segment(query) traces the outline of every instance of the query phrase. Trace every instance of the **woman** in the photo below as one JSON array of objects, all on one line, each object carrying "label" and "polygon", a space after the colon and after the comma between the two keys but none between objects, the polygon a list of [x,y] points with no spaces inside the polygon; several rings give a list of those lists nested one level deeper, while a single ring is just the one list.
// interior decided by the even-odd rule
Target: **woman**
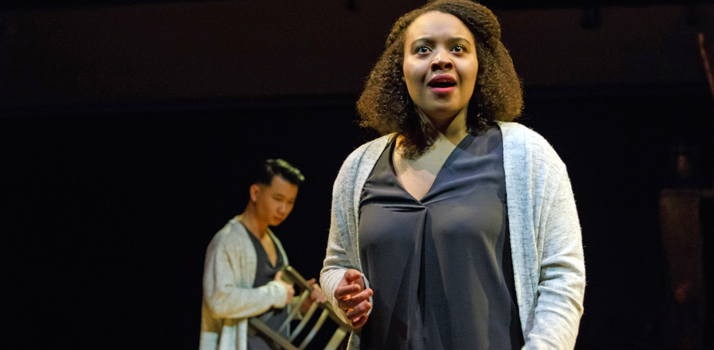
[{"label": "woman", "polygon": [[566,168],[550,145],[540,135],[513,121],[522,110],[522,92],[510,58],[500,40],[500,27],[494,15],[481,5],[461,0],[434,1],[399,18],[388,38],[385,52],[372,72],[358,104],[363,126],[374,128],[384,136],[359,147],[345,161],[335,182],[331,228],[321,281],[326,295],[355,329],[349,347],[369,349],[552,349],[573,349],[577,334],[586,282],[579,222]]}]

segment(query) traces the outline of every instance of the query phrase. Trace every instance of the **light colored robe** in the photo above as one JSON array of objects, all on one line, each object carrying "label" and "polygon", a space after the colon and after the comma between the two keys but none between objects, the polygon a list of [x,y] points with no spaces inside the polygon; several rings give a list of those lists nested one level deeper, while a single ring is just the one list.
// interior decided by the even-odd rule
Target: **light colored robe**
[{"label": "light colored robe", "polygon": [[[213,238],[207,249],[204,270],[201,332],[199,350],[247,350],[247,342],[248,318],[261,314],[273,307],[283,307],[287,299],[287,291],[279,282],[273,281],[261,287],[253,288],[254,280],[257,267],[257,257],[255,249],[248,232],[240,221],[240,215],[229,221]],[[289,265],[287,257],[280,242],[269,228],[268,233],[275,243],[277,251],[282,255],[285,266]]]}]

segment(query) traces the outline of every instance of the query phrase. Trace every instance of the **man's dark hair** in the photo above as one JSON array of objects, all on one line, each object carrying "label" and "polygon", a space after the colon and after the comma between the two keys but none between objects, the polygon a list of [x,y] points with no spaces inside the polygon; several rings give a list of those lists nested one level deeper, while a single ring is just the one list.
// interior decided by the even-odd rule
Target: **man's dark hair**
[{"label": "man's dark hair", "polygon": [[281,177],[288,182],[294,185],[300,185],[305,179],[301,172],[284,160],[280,159],[269,159],[264,162],[264,164],[255,183],[259,184],[271,185],[273,179],[276,175]]},{"label": "man's dark hair", "polygon": [[421,155],[432,146],[438,135],[436,129],[420,117],[409,95],[404,78],[403,67],[405,34],[410,24],[422,14],[432,11],[437,11],[453,15],[460,19],[474,36],[478,63],[478,72],[474,91],[468,107],[466,121],[467,129],[471,131],[482,131],[487,129],[497,121],[512,121],[521,114],[523,103],[521,84],[515,72],[511,58],[501,41],[501,29],[497,19],[491,11],[482,5],[466,0],[438,0],[403,15],[394,25],[386,43],[386,49],[369,76],[366,86],[357,104],[357,108],[361,118],[361,126],[374,129],[382,135],[395,132],[405,137],[405,157],[412,158]]}]

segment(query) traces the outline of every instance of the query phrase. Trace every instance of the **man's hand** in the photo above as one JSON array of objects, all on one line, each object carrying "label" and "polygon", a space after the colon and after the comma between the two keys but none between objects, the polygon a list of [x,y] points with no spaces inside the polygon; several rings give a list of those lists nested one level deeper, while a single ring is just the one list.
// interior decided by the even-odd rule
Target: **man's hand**
[{"label": "man's hand", "polygon": [[314,278],[313,278],[308,281],[307,280],[308,285],[311,285],[312,289],[309,299],[315,302],[322,303],[328,302],[323,292],[318,283],[316,283],[316,279]]},{"label": "man's hand", "polygon": [[352,323],[353,329],[361,328],[367,321],[368,317],[367,313],[372,307],[369,298],[373,295],[373,291],[369,288],[365,289],[364,281],[361,277],[361,273],[354,269],[348,269],[345,273],[343,277],[335,291],[334,295],[338,302],[338,307]]},{"label": "man's hand", "polygon": [[318,283],[316,283],[316,279],[314,278],[307,281],[307,284],[311,286],[312,290],[308,298],[304,301],[300,307],[300,310],[303,315],[305,314],[313,303],[314,302],[322,303],[327,302],[326,298]]},{"label": "man's hand", "polygon": [[287,293],[287,297],[286,302],[283,306],[283,307],[291,302],[293,298],[294,294],[294,289],[293,285],[287,283],[282,280],[282,271],[279,271],[276,275],[274,279],[274,281],[276,281],[282,284],[285,288]]}]

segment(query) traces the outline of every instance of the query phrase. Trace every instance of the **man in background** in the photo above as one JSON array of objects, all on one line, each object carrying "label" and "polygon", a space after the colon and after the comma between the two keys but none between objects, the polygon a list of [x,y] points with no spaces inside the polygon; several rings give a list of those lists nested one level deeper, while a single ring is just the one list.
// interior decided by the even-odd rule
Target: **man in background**
[{"label": "man in background", "polygon": [[[294,293],[293,285],[283,282],[281,269],[289,265],[284,249],[269,227],[278,225],[286,219],[294,207],[299,185],[305,180],[300,171],[281,159],[266,160],[255,183],[250,186],[250,199],[243,213],[230,220],[214,237],[208,247],[206,255],[203,283],[204,294],[203,299],[200,350],[223,350],[246,349],[253,350],[276,349],[275,344],[268,338],[252,329],[247,318],[257,316],[276,332],[289,314]],[[325,298],[316,282],[310,296],[300,308],[305,311],[314,301],[324,302]],[[281,334],[287,338],[287,328]]]}]

